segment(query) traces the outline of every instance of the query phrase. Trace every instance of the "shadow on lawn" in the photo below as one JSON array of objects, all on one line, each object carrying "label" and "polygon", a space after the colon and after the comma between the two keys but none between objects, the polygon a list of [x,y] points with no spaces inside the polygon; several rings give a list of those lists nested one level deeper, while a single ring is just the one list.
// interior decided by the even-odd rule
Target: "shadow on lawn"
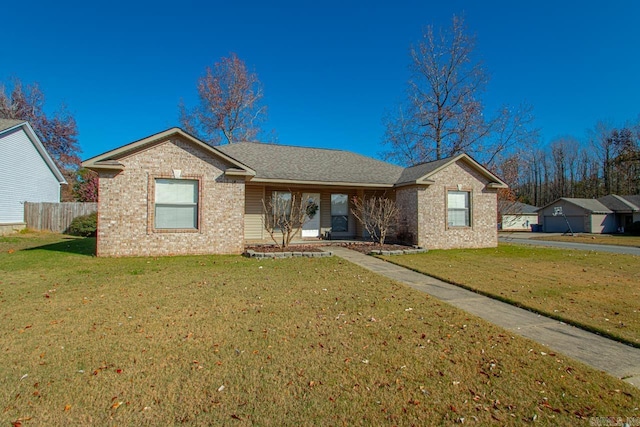
[{"label": "shadow on lawn", "polygon": [[95,237],[81,238],[69,237],[65,237],[65,240],[61,242],[25,249],[26,251],[37,250],[42,250],[67,253],[90,256],[95,256],[96,250],[96,241]]}]

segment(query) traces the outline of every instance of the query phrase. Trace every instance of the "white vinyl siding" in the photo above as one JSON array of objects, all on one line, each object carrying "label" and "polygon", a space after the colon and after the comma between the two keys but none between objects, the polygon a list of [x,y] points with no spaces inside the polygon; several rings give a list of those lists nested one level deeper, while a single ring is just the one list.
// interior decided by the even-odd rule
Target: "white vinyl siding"
[{"label": "white vinyl siding", "polygon": [[155,188],[155,229],[197,229],[198,225],[198,180],[161,179],[156,179]]},{"label": "white vinyl siding", "polygon": [[263,239],[264,237],[263,231],[264,227],[263,222],[263,206],[262,201],[264,197],[264,187],[247,186],[245,192],[245,226],[244,231],[245,239]]},{"label": "white vinyl siding", "polygon": [[23,202],[60,202],[60,183],[39,152],[22,128],[17,129],[0,135],[0,224],[22,223],[24,219],[24,207]]},{"label": "white vinyl siding", "polygon": [[447,203],[448,217],[447,223],[449,227],[470,227],[470,193],[466,191],[448,191]]}]

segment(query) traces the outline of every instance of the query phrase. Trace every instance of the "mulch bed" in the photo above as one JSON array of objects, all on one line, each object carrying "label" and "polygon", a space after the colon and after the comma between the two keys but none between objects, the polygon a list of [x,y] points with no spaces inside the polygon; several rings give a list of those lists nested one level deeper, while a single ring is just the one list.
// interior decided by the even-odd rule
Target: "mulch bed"
[{"label": "mulch bed", "polygon": [[270,253],[289,252],[323,252],[318,245],[290,245],[286,248],[281,248],[280,246],[272,245],[255,245],[253,246],[246,246],[244,250],[252,250],[256,252]]},{"label": "mulch bed", "polygon": [[318,244],[297,244],[291,245],[284,249],[279,246],[273,245],[254,245],[245,247],[245,250],[252,250],[256,252],[270,253],[289,252],[323,252],[320,248],[322,246],[339,246],[348,248],[368,255],[373,250],[377,250],[381,249],[387,251],[393,251],[407,249],[411,249],[410,246],[394,244],[386,244],[381,247],[379,245],[372,242],[350,242],[332,243],[328,240],[326,243]]},{"label": "mulch bed", "polygon": [[396,244],[385,244],[381,246],[376,243],[370,242],[351,242],[347,243],[338,243],[333,246],[340,246],[366,254],[368,254],[374,250],[394,251],[401,250],[412,249],[412,247],[404,245]]}]

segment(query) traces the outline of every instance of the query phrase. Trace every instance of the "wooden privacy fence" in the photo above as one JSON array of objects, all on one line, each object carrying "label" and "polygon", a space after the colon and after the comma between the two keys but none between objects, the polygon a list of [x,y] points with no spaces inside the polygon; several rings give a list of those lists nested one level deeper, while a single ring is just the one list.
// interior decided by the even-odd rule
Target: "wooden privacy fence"
[{"label": "wooden privacy fence", "polygon": [[79,216],[87,215],[97,211],[97,203],[67,202],[58,203],[40,202],[25,202],[24,207],[24,217],[27,228],[37,230],[47,230],[55,232],[63,232],[68,229],[73,219]]}]

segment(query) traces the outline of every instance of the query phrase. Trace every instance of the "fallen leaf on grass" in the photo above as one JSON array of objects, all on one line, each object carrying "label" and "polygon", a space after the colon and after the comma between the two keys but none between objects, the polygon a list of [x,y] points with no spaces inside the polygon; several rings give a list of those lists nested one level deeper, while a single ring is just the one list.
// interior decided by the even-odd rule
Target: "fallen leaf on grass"
[{"label": "fallen leaf on grass", "polygon": [[117,402],[116,402],[111,405],[111,409],[116,409],[123,404],[123,402],[119,401]]},{"label": "fallen leaf on grass", "polygon": [[71,405],[67,404],[66,406],[65,404],[64,411],[70,411],[71,409]]},{"label": "fallen leaf on grass", "polygon": [[10,249],[7,251],[10,255],[11,254],[15,253],[15,250],[14,249]]}]

